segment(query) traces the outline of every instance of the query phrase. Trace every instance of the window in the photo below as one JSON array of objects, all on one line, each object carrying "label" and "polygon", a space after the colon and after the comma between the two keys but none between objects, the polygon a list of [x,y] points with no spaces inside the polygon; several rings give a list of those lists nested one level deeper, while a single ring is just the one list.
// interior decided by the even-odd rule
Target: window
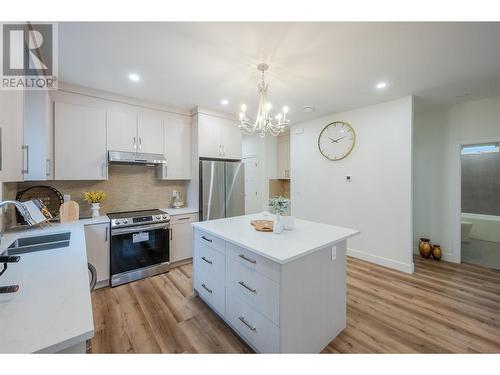
[{"label": "window", "polygon": [[462,146],[461,153],[463,155],[478,154],[499,152],[499,143],[497,142],[495,143],[480,144],[472,145],[466,145]]}]

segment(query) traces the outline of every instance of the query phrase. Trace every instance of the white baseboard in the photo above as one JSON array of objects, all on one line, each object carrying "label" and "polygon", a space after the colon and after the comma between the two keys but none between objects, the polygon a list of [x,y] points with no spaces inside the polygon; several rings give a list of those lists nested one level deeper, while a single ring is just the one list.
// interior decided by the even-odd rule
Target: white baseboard
[{"label": "white baseboard", "polygon": [[363,260],[383,266],[398,270],[399,271],[407,273],[414,273],[414,266],[413,261],[409,264],[382,257],[371,254],[361,251],[348,248],[347,251],[347,255]]}]

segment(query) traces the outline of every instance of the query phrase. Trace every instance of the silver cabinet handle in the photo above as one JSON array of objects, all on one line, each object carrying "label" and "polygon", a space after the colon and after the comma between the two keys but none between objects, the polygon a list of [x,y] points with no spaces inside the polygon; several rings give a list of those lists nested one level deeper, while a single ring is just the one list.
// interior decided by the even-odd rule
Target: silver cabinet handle
[{"label": "silver cabinet handle", "polygon": [[133,145],[134,151],[137,151],[136,138],[137,137],[133,137]]},{"label": "silver cabinet handle", "polygon": [[142,137],[139,137],[139,151],[142,151]]},{"label": "silver cabinet handle", "polygon": [[169,228],[170,234],[170,241],[174,240],[173,239],[173,228]]},{"label": "silver cabinet handle", "polygon": [[207,263],[211,265],[212,263],[213,265],[213,262],[207,259],[203,256],[200,258],[205,261]]},{"label": "silver cabinet handle", "polygon": [[[29,174],[29,145],[22,145],[23,155],[23,166],[22,173],[25,174]],[[24,166],[25,164],[26,168],[24,168]],[[25,154],[25,158],[24,156]]]},{"label": "silver cabinet handle", "polygon": [[105,163],[103,163],[105,162],[101,163],[101,174],[104,179],[106,177],[105,172]]},{"label": "silver cabinet handle", "polygon": [[46,175],[48,178],[51,174],[51,161],[50,159],[46,159]]},{"label": "silver cabinet handle", "polygon": [[204,289],[210,293],[211,293],[214,291],[210,289],[203,283],[202,286]]},{"label": "silver cabinet handle", "polygon": [[247,322],[243,316],[241,316],[240,315],[239,320],[251,330],[254,331],[256,331],[256,327]]},{"label": "silver cabinet handle", "polygon": [[201,238],[206,241],[208,242],[212,242],[212,239],[210,239],[204,236],[201,237]]},{"label": "silver cabinet handle", "polygon": [[239,257],[243,259],[248,262],[253,263],[251,264],[256,264],[256,260],[251,259],[247,257],[243,254],[239,254]]},{"label": "silver cabinet handle", "polygon": [[246,282],[241,281],[237,282],[246,289],[255,294],[256,293],[256,289],[252,288],[246,284],[244,283]]},{"label": "silver cabinet handle", "polygon": [[105,226],[105,242],[108,242],[108,226]]}]

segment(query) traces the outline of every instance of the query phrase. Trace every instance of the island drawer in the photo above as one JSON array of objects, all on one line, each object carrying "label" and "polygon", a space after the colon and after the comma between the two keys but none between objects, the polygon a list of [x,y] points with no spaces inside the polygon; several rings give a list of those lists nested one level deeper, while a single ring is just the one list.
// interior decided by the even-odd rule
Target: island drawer
[{"label": "island drawer", "polygon": [[205,302],[206,302],[222,316],[226,315],[225,314],[225,290],[224,281],[211,278],[201,272],[198,272],[195,278],[195,283],[194,287]]},{"label": "island drawer", "polygon": [[185,223],[196,222],[198,221],[198,213],[190,213],[192,214],[176,215],[171,215],[170,218],[170,224],[172,225]]},{"label": "island drawer", "polygon": [[274,323],[279,326],[279,307],[280,287],[277,283],[262,275],[231,257],[226,257],[226,287],[231,288],[234,293],[269,319]]},{"label": "island drawer", "polygon": [[199,273],[215,279],[220,279],[224,280],[225,270],[225,255],[209,247],[204,243],[199,242],[195,244],[195,253],[194,255],[197,268],[196,272],[200,272]]},{"label": "island drawer", "polygon": [[279,284],[280,282],[280,266],[279,264],[248,250],[228,242],[226,244],[226,256],[234,259],[241,266],[263,275]]},{"label": "island drawer", "polygon": [[278,327],[240,298],[229,289],[226,289],[226,319],[231,326],[236,330],[239,335],[243,338],[259,352],[264,353],[276,353],[280,351],[280,331]]},{"label": "island drawer", "polygon": [[197,229],[196,231],[195,229],[195,240],[198,242],[202,243],[211,248],[219,251],[223,253],[225,253],[225,240],[222,239],[218,237],[208,233]]}]

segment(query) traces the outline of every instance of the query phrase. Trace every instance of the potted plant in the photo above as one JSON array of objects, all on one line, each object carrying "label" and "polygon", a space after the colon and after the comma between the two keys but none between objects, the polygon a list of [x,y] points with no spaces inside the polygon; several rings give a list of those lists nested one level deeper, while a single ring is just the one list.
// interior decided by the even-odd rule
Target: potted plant
[{"label": "potted plant", "polygon": [[104,200],[105,196],[104,192],[102,191],[86,191],[88,192],[84,192],[84,200],[90,203],[92,212],[92,218],[96,218],[100,216],[99,209],[100,211],[100,203]]},{"label": "potted plant", "polygon": [[289,199],[280,196],[273,198],[269,199],[269,208],[271,213],[275,214],[275,219],[273,227],[273,233],[281,233],[283,230],[283,226],[281,222],[281,215],[288,211],[289,205]]}]

